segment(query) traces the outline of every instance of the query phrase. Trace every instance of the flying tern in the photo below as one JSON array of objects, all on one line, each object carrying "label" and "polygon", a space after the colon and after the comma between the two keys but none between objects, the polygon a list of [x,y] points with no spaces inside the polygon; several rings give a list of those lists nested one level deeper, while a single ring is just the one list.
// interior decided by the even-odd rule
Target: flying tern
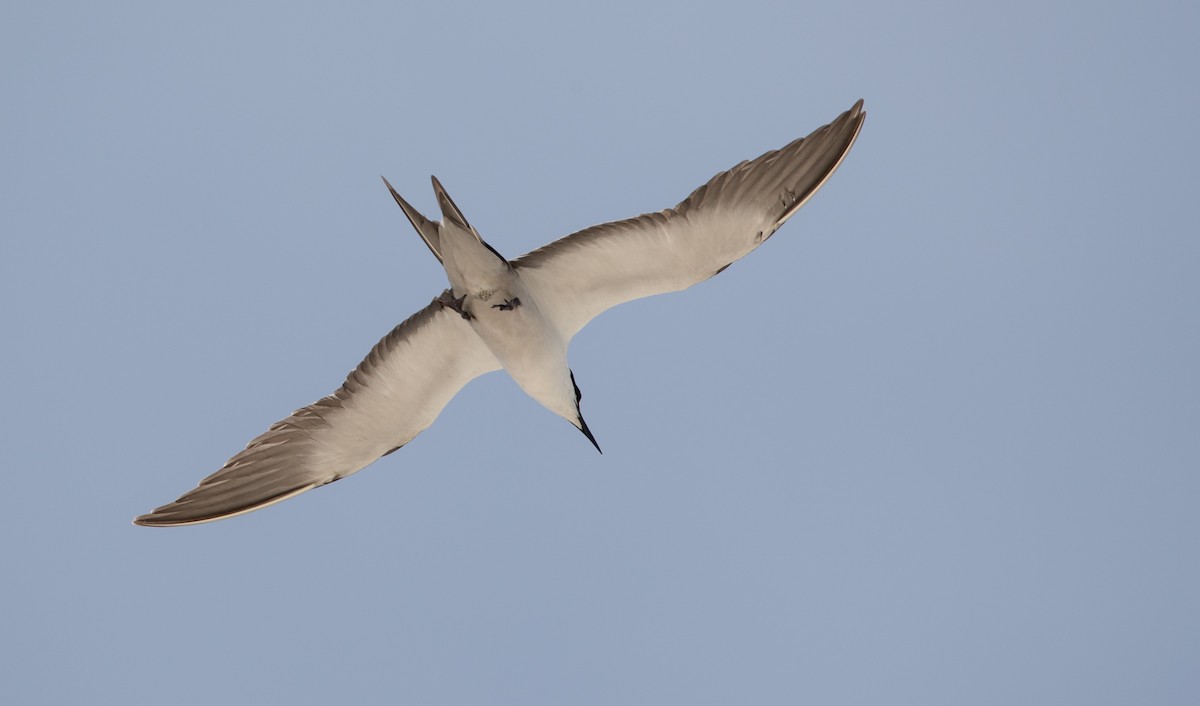
[{"label": "flying tern", "polygon": [[432,183],[443,220],[430,222],[384,181],[396,202],[445,271],[451,287],[386,335],[334,392],[271,426],[222,467],[177,500],[134,519],[147,527],[197,524],[248,513],[342,478],[401,448],[432,423],[454,395],[476,376],[503,368],[529,396],[576,427],[600,450],[580,410],[580,392],[566,358],[570,340],[591,318],[616,305],[651,295],[682,290],[712,277],[765,242],[829,179],[850,150],[866,118],[861,100],[830,123],[799,139],[718,174],[673,208],[587,228],[510,261],[481,238],[435,176]]}]

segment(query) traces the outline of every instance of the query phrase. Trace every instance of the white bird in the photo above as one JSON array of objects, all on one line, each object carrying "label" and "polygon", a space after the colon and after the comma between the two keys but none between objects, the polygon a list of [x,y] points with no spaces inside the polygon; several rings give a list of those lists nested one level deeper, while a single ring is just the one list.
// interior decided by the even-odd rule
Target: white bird
[{"label": "white bird", "polygon": [[404,445],[432,423],[450,399],[474,377],[502,368],[534,399],[578,428],[600,450],[579,409],[580,393],[566,359],[569,341],[591,318],[616,305],[646,296],[685,289],[717,274],[767,240],[829,179],[851,148],[865,119],[861,100],[829,124],[802,138],[720,173],[673,208],[584,229],[509,262],[483,240],[435,177],[432,182],[443,217],[441,222],[428,221],[385,182],[396,202],[445,269],[451,287],[384,337],[348,376],[342,388],[276,423],[196,487],[175,501],[134,519],[135,524],[151,526],[198,524],[254,511],[350,475]]}]

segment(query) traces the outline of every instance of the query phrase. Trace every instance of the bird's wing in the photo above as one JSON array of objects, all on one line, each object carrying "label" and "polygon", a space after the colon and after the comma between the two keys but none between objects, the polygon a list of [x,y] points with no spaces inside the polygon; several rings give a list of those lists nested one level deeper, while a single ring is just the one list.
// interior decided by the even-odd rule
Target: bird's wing
[{"label": "bird's wing", "polygon": [[341,389],[277,422],[217,471],[179,499],[135,519],[135,524],[153,526],[194,524],[225,518],[258,509],[352,474],[411,440],[433,422],[450,399],[471,379],[502,367],[487,347],[459,315],[447,310],[436,301],[390,331],[348,376]]},{"label": "bird's wing", "polygon": [[539,306],[565,335],[572,336],[592,318],[617,304],[660,293],[682,290],[718,273],[765,241],[813,195],[837,169],[856,139],[865,118],[861,100],[831,123],[796,141],[718,174],[672,209],[587,228],[531,252],[512,262],[537,299]]}]

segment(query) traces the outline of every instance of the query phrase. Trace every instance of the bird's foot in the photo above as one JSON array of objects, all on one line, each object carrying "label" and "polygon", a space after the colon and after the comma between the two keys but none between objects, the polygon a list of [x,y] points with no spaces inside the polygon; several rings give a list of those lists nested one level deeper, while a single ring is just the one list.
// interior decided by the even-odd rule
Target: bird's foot
[{"label": "bird's foot", "polygon": [[514,296],[511,300],[507,299],[501,304],[492,305],[492,308],[497,308],[503,311],[511,311],[521,304],[520,299]]},{"label": "bird's foot", "polygon": [[451,289],[447,289],[435,300],[445,308],[448,308],[460,314],[463,319],[469,320],[473,317],[468,311],[464,309],[463,304],[466,298],[466,294],[454,299]]}]

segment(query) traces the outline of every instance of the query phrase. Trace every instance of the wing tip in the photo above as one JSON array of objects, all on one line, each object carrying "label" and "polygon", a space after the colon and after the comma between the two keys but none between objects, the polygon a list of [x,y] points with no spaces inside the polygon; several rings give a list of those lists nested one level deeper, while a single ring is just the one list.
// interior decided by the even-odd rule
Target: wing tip
[{"label": "wing tip", "polygon": [[202,512],[188,511],[188,503],[174,502],[155,509],[149,513],[137,516],[131,521],[134,525],[148,527],[161,527],[195,525],[207,523],[230,518],[249,513],[283,501],[324,484],[325,483],[309,483],[268,498],[243,505],[237,506],[233,509]]},{"label": "wing tip", "polygon": [[865,122],[866,113],[863,109],[864,99],[860,98],[848,110],[833,121],[810,134],[805,140],[812,138],[815,133],[831,129],[835,131],[845,130],[849,125],[850,131],[848,137],[844,139],[837,158],[818,181],[812,186],[802,198],[796,200],[779,218],[775,227],[776,231],[781,227],[824,186],[842,164],[855,144]]}]

